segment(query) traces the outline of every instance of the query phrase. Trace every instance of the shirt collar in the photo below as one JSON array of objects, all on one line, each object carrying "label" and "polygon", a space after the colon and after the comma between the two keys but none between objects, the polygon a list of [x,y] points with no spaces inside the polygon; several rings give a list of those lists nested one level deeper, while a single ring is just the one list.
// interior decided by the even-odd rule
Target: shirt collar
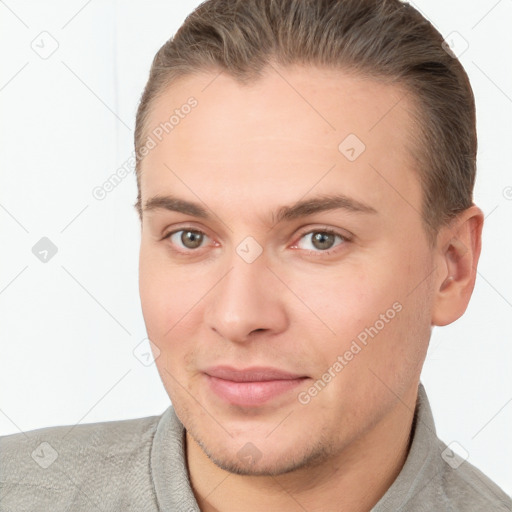
[{"label": "shirt collar", "polygon": [[[150,457],[151,472],[156,496],[161,512],[169,512],[179,510],[190,512],[200,512],[190,484],[185,455],[185,430],[171,405],[160,418],[155,434]],[[371,512],[379,512],[396,511],[425,486],[436,474],[433,458],[436,453],[435,445],[438,441],[431,409],[424,387],[420,381],[418,389],[418,396],[413,419],[410,448],[405,463],[396,479]]]},{"label": "shirt collar", "polygon": [[185,455],[185,429],[175,413],[174,409],[171,405],[162,415],[156,430],[150,455],[151,473],[159,509],[163,512],[185,511],[190,512],[200,512],[199,508],[192,490],[190,483]]},{"label": "shirt collar", "polygon": [[438,440],[431,408],[423,385],[420,381],[418,388],[418,393],[411,431],[412,438],[406,460],[400,472],[392,484],[376,505],[372,508],[371,512],[382,512],[397,511],[425,487],[437,475],[436,464],[434,458],[437,454],[437,446]]}]

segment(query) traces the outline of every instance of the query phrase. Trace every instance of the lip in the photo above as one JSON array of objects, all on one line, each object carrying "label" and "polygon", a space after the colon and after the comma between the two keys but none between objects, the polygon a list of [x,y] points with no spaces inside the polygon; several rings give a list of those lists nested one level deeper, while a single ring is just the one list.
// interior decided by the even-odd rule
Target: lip
[{"label": "lip", "polygon": [[222,399],[233,405],[244,407],[255,407],[264,404],[293,389],[304,382],[307,376],[296,374],[270,367],[254,367],[242,369],[237,369],[227,366],[216,366],[205,370],[204,372],[211,390]]}]

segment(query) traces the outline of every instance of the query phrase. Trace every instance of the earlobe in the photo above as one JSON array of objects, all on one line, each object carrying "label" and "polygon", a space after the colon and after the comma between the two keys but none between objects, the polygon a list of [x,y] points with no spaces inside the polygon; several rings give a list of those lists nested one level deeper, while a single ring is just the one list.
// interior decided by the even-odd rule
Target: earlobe
[{"label": "earlobe", "polygon": [[474,288],[477,266],[481,249],[481,234],[483,223],[483,212],[474,205],[459,214],[449,225],[441,228],[438,234],[438,239],[436,259],[436,277],[434,285],[434,301],[432,315],[432,325],[440,326],[450,324],[459,318],[465,312]]}]

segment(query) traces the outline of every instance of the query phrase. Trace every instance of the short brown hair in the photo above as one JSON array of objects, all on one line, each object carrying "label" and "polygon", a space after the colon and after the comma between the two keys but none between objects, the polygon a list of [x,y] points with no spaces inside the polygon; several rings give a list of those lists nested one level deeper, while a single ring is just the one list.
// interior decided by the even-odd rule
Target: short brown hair
[{"label": "short brown hair", "polygon": [[444,44],[442,35],[412,6],[397,0],[207,0],[198,6],[186,19],[175,35],[164,44],[154,57],[149,78],[141,98],[136,117],[135,143],[138,196],[135,206],[142,220],[140,181],[140,150],[152,102],[178,78],[202,71],[223,71],[243,85],[255,81],[271,61],[284,66],[298,64],[327,67],[357,72],[361,75],[401,85],[415,100],[415,157],[423,190],[422,218],[428,234],[432,235],[459,212],[471,206],[476,170],[477,141],[474,97],[467,74],[460,63]]}]

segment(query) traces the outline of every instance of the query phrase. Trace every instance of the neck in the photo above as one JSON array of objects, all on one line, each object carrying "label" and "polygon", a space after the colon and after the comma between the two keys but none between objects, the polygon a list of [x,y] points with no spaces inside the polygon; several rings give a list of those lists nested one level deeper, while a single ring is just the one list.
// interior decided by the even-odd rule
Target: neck
[{"label": "neck", "polygon": [[385,417],[370,430],[337,455],[325,460],[320,464],[277,476],[248,476],[229,473],[214,464],[187,432],[186,437],[187,461],[192,487],[201,512],[216,512],[276,510],[287,511],[305,510],[316,512],[332,509],[332,504],[336,502],[336,509],[351,512],[368,512],[386,492],[398,475],[405,462],[409,449],[413,416],[417,397],[417,382]]}]

